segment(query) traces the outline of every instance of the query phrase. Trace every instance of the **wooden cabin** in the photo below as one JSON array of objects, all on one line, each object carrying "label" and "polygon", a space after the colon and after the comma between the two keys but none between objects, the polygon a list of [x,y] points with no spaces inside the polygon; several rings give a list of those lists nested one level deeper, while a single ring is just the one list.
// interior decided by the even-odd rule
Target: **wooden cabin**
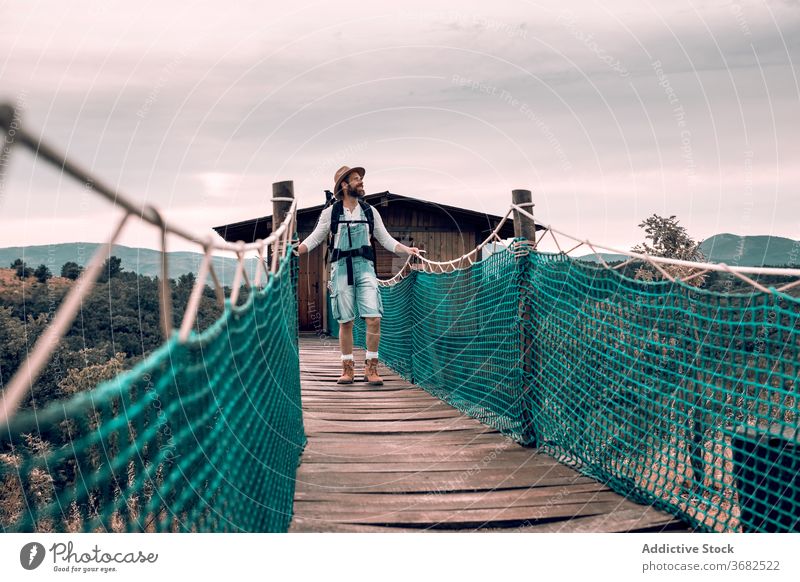
[{"label": "wooden cabin", "polygon": [[[501,217],[400,195],[388,192],[365,195],[364,200],[377,209],[390,234],[405,245],[417,247],[426,251],[425,256],[432,260],[442,261],[457,258],[471,250],[486,239],[503,218]],[[301,256],[298,283],[299,326],[302,331],[330,331],[327,313],[327,273],[324,267],[325,242],[307,255]],[[226,240],[250,242],[266,238],[272,231],[272,216],[266,216],[213,228]],[[394,255],[376,243],[377,251],[376,263],[378,278],[389,278],[398,272],[408,257]],[[297,230],[301,242],[313,231],[324,204],[297,210]],[[502,238],[514,237],[513,221],[508,219],[499,234]]]}]

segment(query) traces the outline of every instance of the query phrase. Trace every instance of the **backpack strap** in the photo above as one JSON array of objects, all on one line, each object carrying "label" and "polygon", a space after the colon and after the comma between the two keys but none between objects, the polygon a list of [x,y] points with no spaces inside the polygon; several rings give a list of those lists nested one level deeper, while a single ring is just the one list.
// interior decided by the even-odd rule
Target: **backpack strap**
[{"label": "backpack strap", "polygon": [[377,275],[377,250],[373,234],[374,230],[374,219],[373,210],[371,206],[361,199],[358,200],[363,210],[362,211],[368,223],[369,231],[369,239],[372,252],[370,258],[373,264],[374,271]]},{"label": "backpack strap", "polygon": [[331,257],[333,253],[336,234],[338,231],[341,215],[343,208],[343,204],[342,200],[336,200],[332,205],[330,229],[328,243],[328,257]]},{"label": "backpack strap", "polygon": [[374,229],[374,221],[373,210],[371,206],[361,199],[357,199],[360,205],[363,213],[368,223],[369,229],[369,233],[370,239],[372,238]]},{"label": "backpack strap", "polygon": [[339,225],[341,219],[341,215],[343,211],[343,204],[342,200],[338,200],[333,203],[332,208],[331,220],[330,229],[331,234],[335,236],[338,231]]}]

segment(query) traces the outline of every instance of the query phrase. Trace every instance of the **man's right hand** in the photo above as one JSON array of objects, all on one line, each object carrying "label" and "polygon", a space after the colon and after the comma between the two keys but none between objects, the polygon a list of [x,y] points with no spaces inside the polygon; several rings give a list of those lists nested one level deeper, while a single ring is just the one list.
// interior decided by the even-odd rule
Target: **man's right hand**
[{"label": "man's right hand", "polygon": [[308,248],[304,243],[300,243],[300,244],[297,248],[298,254],[301,255],[305,254],[308,252]]}]

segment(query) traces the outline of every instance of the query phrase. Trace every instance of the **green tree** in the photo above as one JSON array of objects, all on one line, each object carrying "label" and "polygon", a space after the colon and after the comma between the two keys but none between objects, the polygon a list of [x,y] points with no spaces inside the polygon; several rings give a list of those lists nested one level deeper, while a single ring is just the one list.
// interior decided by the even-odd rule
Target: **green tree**
[{"label": "green tree", "polygon": [[175,285],[176,289],[182,290],[182,292],[185,291],[187,295],[191,293],[196,281],[196,277],[194,273],[186,273],[180,275],[177,280]]},{"label": "green tree", "polygon": [[115,377],[122,372],[125,366],[125,353],[118,352],[110,359],[104,363],[96,364],[89,364],[79,368],[70,368],[67,373],[66,377],[59,382],[58,386],[62,393],[67,396],[80,392],[87,391],[93,389],[102,382]]},{"label": "green tree", "polygon": [[645,242],[633,248],[634,252],[646,253],[652,256],[663,257],[693,261],[701,261],[706,259],[699,247],[699,243],[690,237],[685,227],[681,226],[677,217],[673,215],[667,218],[653,214],[638,225],[645,230],[645,237],[651,244]]},{"label": "green tree", "polygon": [[0,377],[6,384],[27,356],[29,349],[45,328],[48,322],[47,313],[40,313],[35,317],[29,312],[24,318],[16,317],[11,307],[0,307],[0,345],[4,346],[0,351]]},{"label": "green tree", "polygon": [[23,279],[30,277],[33,273],[31,269],[27,265],[27,264],[20,259],[16,259],[10,266],[16,270],[16,274],[18,278]]},{"label": "green tree", "polygon": [[122,273],[123,269],[121,265],[122,262],[120,257],[115,256],[110,256],[105,262],[98,278],[98,282],[104,283]]},{"label": "green tree", "polygon": [[76,280],[82,274],[83,268],[78,264],[72,261],[65,263],[62,267],[61,272],[61,276],[72,280]]},{"label": "green tree", "polygon": [[[700,249],[700,243],[694,240],[688,233],[687,229],[679,224],[678,218],[674,215],[664,217],[654,214],[640,223],[639,227],[645,230],[645,241],[634,247],[631,251],[651,256],[697,262],[704,262],[706,258]],[[673,277],[685,278],[698,271],[691,267],[675,265],[661,265],[663,269]],[[644,265],[637,270],[635,275],[636,279],[653,280],[658,271],[649,265]],[[702,286],[705,278],[701,276],[693,278],[688,282],[696,286]]]},{"label": "green tree", "polygon": [[40,283],[45,283],[53,276],[50,270],[45,264],[40,264],[34,271],[33,274]]}]

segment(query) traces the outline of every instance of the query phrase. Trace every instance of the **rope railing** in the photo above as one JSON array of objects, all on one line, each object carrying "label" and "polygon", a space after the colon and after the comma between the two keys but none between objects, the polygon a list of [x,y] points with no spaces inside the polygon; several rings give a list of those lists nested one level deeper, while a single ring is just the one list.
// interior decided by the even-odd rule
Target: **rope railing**
[{"label": "rope railing", "polygon": [[379,286],[391,286],[405,278],[411,272],[417,270],[434,273],[442,273],[451,272],[469,267],[475,263],[483,248],[488,244],[495,241],[502,242],[499,233],[507,221],[513,209],[509,208],[498,224],[486,238],[472,250],[457,258],[447,261],[436,261],[428,259],[420,255],[410,255],[397,274],[388,279],[379,280]]},{"label": "rope railing", "polygon": [[[286,531],[291,517],[295,471],[305,440],[301,418],[297,333],[296,262],[291,251],[296,228],[296,201],[292,199],[285,218],[269,237],[249,244],[218,242],[210,236],[199,237],[164,219],[155,207],[138,205],[21,128],[14,110],[0,107],[0,125],[6,132],[5,163],[11,145],[21,144],[123,210],[123,215],[106,243],[98,249],[57,310],[55,316],[2,393],[0,413],[0,530],[11,531]],[[160,230],[159,319],[166,343],[133,368],[91,390],[49,403],[43,409],[18,409],[97,280],[106,259],[132,215]],[[203,258],[178,331],[174,331],[167,259],[168,233],[203,247]],[[194,330],[207,279],[211,276],[217,302],[225,308],[221,317],[202,332]],[[210,261],[216,251],[235,253],[238,267],[228,300]],[[245,254],[254,250],[259,258],[252,283],[244,267]],[[251,289],[245,302],[238,306],[241,285]]]}]

